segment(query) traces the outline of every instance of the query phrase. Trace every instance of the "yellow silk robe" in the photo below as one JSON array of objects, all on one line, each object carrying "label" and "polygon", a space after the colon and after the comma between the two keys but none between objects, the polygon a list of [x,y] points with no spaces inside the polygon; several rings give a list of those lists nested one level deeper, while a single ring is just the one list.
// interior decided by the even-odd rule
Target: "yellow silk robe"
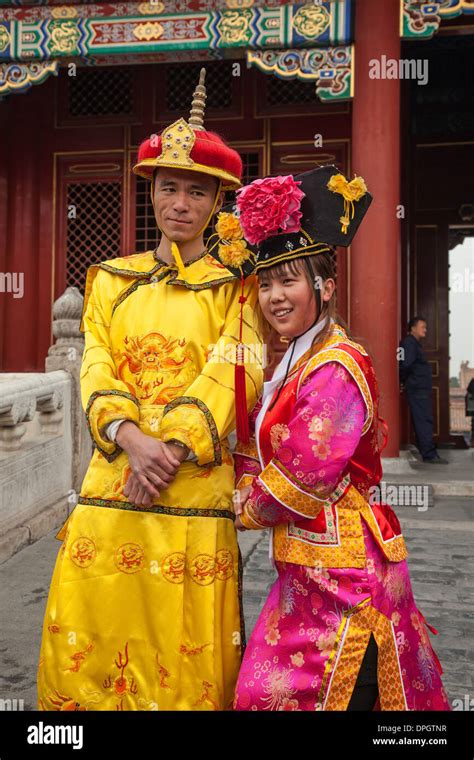
[{"label": "yellow silk robe", "polygon": [[[56,537],[62,541],[54,569],[45,615],[38,671],[38,706],[40,710],[229,710],[245,642],[242,612],[242,567],[233,520],[234,469],[227,436],[235,429],[234,361],[239,332],[240,281],[207,252],[185,265],[186,281],[180,280],[176,268],[148,252],[95,264],[88,271],[81,328],[86,337],[81,374],[81,397],[95,448],[83,483],[77,505]],[[108,424],[119,417],[134,420],[145,434],[164,440],[177,439],[191,448],[198,461],[183,461],[173,482],[148,509],[130,505],[122,491],[130,471],[126,453],[104,435]],[[253,408],[263,383],[262,344],[254,309],[257,289],[254,276],[246,280],[243,331],[248,409]]]}]

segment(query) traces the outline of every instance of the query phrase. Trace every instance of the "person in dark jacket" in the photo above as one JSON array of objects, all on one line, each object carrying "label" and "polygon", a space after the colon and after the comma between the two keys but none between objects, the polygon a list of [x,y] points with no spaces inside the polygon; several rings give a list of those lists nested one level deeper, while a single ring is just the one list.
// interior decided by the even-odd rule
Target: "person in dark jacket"
[{"label": "person in dark jacket", "polygon": [[428,463],[447,464],[447,460],[442,459],[438,453],[433,438],[432,389],[432,375],[431,368],[422,349],[421,340],[426,337],[427,329],[426,320],[420,316],[415,316],[408,322],[408,334],[401,342],[400,381],[405,391],[416,436],[417,447],[424,461]]}]

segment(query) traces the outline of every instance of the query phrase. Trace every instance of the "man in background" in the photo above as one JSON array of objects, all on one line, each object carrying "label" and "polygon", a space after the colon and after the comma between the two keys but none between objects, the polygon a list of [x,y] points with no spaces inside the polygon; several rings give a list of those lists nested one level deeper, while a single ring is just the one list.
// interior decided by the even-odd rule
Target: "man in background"
[{"label": "man in background", "polygon": [[408,323],[408,335],[402,340],[400,345],[403,350],[400,363],[400,380],[406,395],[416,436],[416,444],[424,462],[432,464],[447,464],[447,460],[440,458],[433,439],[432,388],[432,375],[431,368],[422,349],[421,342],[427,335],[427,322],[422,316],[414,316]]}]

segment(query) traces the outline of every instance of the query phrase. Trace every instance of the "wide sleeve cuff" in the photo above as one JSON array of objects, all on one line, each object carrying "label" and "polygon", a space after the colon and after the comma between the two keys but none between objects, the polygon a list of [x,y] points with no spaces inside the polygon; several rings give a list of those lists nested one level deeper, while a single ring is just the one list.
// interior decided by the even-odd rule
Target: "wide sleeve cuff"
[{"label": "wide sleeve cuff", "polygon": [[116,390],[100,390],[92,393],[89,398],[85,412],[89,431],[95,446],[110,463],[122,452],[122,448],[116,443],[107,438],[106,429],[111,422],[118,419],[127,419],[139,425],[139,400],[130,393]]},{"label": "wide sleeve cuff", "polygon": [[199,398],[184,396],[175,399],[165,406],[160,429],[160,437],[165,443],[173,439],[181,442],[194,452],[197,458],[197,464],[202,466],[217,465],[222,464],[222,452],[217,427],[213,417],[206,405]]},{"label": "wide sleeve cuff", "polygon": [[276,459],[272,459],[264,469],[257,480],[263,486],[263,490],[268,493],[273,501],[277,502],[283,507],[293,513],[293,519],[304,518],[315,519],[323,507],[327,494],[322,494],[305,486],[300,482]]},{"label": "wide sleeve cuff", "polygon": [[254,503],[249,500],[245,503],[243,511],[240,515],[240,519],[243,526],[248,530],[262,530],[267,528],[270,526],[260,523],[255,517]]},{"label": "wide sleeve cuff", "polygon": [[239,440],[233,453],[234,458],[235,478],[236,488],[243,488],[252,484],[253,479],[262,471],[254,438],[252,437],[246,445]]}]

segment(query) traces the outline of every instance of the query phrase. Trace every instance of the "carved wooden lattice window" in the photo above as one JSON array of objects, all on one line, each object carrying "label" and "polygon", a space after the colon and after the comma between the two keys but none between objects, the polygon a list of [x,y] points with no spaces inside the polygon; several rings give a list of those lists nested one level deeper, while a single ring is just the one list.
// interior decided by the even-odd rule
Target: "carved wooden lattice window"
[{"label": "carved wooden lattice window", "polygon": [[67,183],[67,205],[68,215],[66,232],[67,270],[66,274],[68,286],[76,286],[83,291],[87,269],[92,264],[121,255],[121,205],[122,201],[121,182],[110,181],[106,182]]},{"label": "carved wooden lattice window", "polygon": [[136,252],[141,252],[154,249],[157,245],[160,238],[160,234],[157,228],[150,196],[150,182],[142,177],[137,176],[136,181]]},{"label": "carved wooden lattice window", "polygon": [[297,79],[282,80],[274,76],[267,76],[266,99],[267,104],[273,106],[290,104],[307,103],[314,104],[316,100],[315,89],[315,81],[308,82]]},{"label": "carved wooden lattice window", "polygon": [[[167,67],[166,72],[167,81],[166,88],[166,109],[170,112],[186,113],[190,107],[194,90],[199,79],[199,73],[203,63],[190,63],[185,65],[172,65]],[[233,87],[232,62],[221,61],[212,63],[206,62],[206,88],[207,92],[206,107],[206,115],[214,109],[219,110],[231,108],[233,100]]]},{"label": "carved wooden lattice window", "polygon": [[243,162],[243,184],[247,184],[260,177],[262,173],[260,163],[261,155],[257,152],[239,152]]},{"label": "carved wooden lattice window", "polygon": [[[136,182],[136,251],[140,252],[148,250],[153,250],[157,245],[160,238],[160,234],[156,226],[155,219],[150,196],[150,182],[138,176]],[[243,173],[243,183],[245,184],[250,182],[261,175],[260,162],[260,153],[256,151],[252,152],[240,153],[243,163],[244,168]],[[231,191],[226,194],[226,199],[224,203],[230,203],[234,197],[234,193]],[[205,230],[205,237],[211,233],[212,229],[210,227]]]},{"label": "carved wooden lattice window", "polygon": [[93,67],[83,67],[77,66],[74,76],[68,74],[66,69],[61,70],[57,83],[57,104],[58,126],[76,126],[84,124],[115,124],[119,125],[140,121],[142,104],[139,75],[135,66]]},{"label": "carved wooden lattice window", "polygon": [[68,77],[68,111],[70,116],[77,117],[104,115],[116,115],[131,114],[133,108],[132,75],[130,68],[126,67],[103,68],[99,67],[93,69],[85,68],[78,68],[75,76]]}]

